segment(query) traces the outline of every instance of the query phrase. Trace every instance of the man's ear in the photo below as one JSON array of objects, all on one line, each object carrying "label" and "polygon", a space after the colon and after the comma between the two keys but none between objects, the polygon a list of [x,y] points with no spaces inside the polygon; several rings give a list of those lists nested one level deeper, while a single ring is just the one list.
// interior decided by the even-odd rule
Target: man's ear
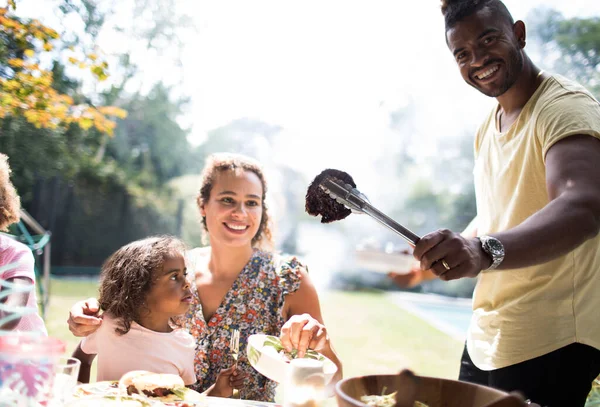
[{"label": "man's ear", "polygon": [[513,28],[513,32],[520,48],[522,49],[525,47],[526,43],[526,29],[525,24],[523,21],[519,20],[514,23]]}]

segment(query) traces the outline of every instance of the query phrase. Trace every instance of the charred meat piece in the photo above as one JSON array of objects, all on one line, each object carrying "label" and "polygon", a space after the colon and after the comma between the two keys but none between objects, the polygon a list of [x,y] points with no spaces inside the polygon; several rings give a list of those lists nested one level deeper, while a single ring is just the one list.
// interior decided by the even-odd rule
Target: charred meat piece
[{"label": "charred meat piece", "polygon": [[336,201],[332,198],[319,187],[320,182],[329,177],[337,178],[345,183],[350,184],[354,189],[356,185],[351,176],[345,172],[333,169],[326,169],[317,176],[309,186],[306,194],[305,209],[308,214],[315,216],[321,215],[321,223],[329,223],[346,218],[347,216],[351,214],[351,210]]},{"label": "charred meat piece", "polygon": [[[149,397],[158,397],[158,398],[173,394],[173,393],[170,389],[162,387],[158,387],[151,390],[141,390],[141,393]],[[140,394],[140,391],[133,385],[129,385],[127,388],[127,394],[130,395],[136,394]]]},{"label": "charred meat piece", "polygon": [[170,389],[164,388],[156,388],[152,390],[143,390],[144,394],[150,397],[156,397],[158,398],[173,394],[173,393]]}]

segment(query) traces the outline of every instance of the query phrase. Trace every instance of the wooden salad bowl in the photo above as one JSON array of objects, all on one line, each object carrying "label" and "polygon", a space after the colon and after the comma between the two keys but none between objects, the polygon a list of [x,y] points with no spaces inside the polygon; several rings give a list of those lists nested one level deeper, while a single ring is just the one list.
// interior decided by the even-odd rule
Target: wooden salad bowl
[{"label": "wooden salad bowl", "polygon": [[470,383],[432,377],[416,376],[406,370],[397,375],[372,375],[347,378],[337,383],[335,390],[337,401],[339,407],[363,407],[368,406],[361,401],[361,396],[389,394],[397,390],[396,407],[413,406],[416,400],[428,407],[523,407],[528,406],[522,398],[499,390]]}]

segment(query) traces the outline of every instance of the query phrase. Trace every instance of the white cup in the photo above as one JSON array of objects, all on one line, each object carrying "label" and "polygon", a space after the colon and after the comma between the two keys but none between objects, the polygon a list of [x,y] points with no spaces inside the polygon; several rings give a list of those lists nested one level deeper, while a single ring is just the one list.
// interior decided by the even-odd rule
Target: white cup
[{"label": "white cup", "polygon": [[285,383],[283,407],[315,407],[319,406],[324,398],[325,380],[323,363],[314,359],[304,358],[300,358],[291,360]]},{"label": "white cup", "polygon": [[71,398],[74,388],[77,384],[81,363],[80,360],[70,357],[60,357],[57,366],[56,364],[55,375],[52,390],[52,398],[53,402],[63,403]]}]

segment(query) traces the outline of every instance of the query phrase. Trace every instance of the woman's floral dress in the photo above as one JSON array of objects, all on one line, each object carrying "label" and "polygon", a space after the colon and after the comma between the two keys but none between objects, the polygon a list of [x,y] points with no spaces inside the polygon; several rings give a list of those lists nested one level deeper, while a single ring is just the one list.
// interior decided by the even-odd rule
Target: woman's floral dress
[{"label": "woman's floral dress", "polygon": [[300,271],[306,268],[295,258],[284,258],[272,253],[256,250],[227,293],[223,301],[209,321],[205,321],[195,282],[199,264],[206,264],[197,261],[202,254],[201,248],[188,252],[188,277],[192,281],[193,302],[183,322],[183,326],[189,330],[196,340],[195,370],[197,382],[193,387],[199,391],[204,391],[216,381],[219,372],[230,367],[233,363],[229,348],[229,342],[234,328],[240,331],[238,368],[249,374],[247,382],[239,394],[242,399],[262,401],[273,401],[277,384],[263,376],[250,366],[246,354],[247,340],[250,335],[260,333],[278,336],[284,323],[282,312],[285,296],[298,290],[300,283]]}]

